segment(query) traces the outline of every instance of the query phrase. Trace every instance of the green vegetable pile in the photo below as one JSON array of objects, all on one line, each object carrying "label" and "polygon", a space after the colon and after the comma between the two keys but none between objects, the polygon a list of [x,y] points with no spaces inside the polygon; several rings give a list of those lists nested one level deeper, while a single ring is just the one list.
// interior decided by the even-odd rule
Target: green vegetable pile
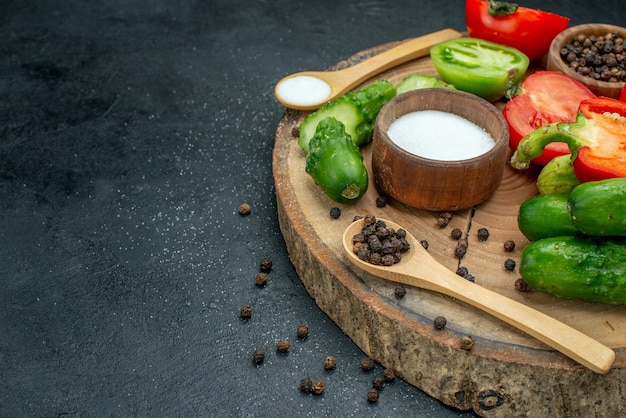
[{"label": "green vegetable pile", "polygon": [[305,153],[309,153],[309,142],[313,137],[320,122],[327,117],[333,117],[343,123],[346,131],[358,147],[371,141],[376,117],[383,106],[396,95],[396,89],[390,82],[383,80],[372,83],[363,89],[348,93],[328,103],[306,117],[299,128],[299,139],[298,143]]},{"label": "green vegetable pile", "polygon": [[576,186],[568,193],[549,193],[532,197],[521,205],[518,214],[519,230],[532,242],[522,250],[519,270],[524,281],[534,288],[555,296],[611,304],[626,304],[626,205],[626,178],[614,178],[605,180],[587,182]]},{"label": "green vegetable pile", "polygon": [[369,176],[359,147],[370,142],[372,138],[377,115],[385,104],[397,95],[412,90],[423,88],[447,88],[454,89],[454,87],[432,76],[414,74],[403,79],[397,89],[387,80],[376,81],[360,90],[348,93],[326,104],[314,112],[307,115],[299,127],[299,145],[306,155],[306,171],[327,196],[336,202],[347,204],[356,202],[367,192]]}]

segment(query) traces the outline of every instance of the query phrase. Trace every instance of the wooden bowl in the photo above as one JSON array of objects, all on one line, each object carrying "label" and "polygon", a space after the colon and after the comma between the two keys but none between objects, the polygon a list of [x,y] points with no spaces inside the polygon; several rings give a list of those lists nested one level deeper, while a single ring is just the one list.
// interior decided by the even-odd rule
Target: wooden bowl
[{"label": "wooden bowl", "polygon": [[571,69],[567,63],[561,58],[560,51],[574,39],[579,34],[603,36],[610,32],[615,31],[619,33],[621,37],[626,37],[626,28],[613,25],[597,23],[590,23],[571,27],[562,32],[553,39],[549,51],[547,61],[547,69],[553,71],[560,71],[570,76],[586,85],[592,92],[599,96],[604,96],[618,99],[625,82],[613,82],[599,81],[583,75]]},{"label": "wooden bowl", "polygon": [[[378,116],[374,132],[372,147],[372,171],[375,184],[379,192],[407,205],[421,209],[441,211],[454,211],[471,207],[488,199],[499,186],[508,157],[509,132],[506,121],[499,110],[491,103],[477,96],[461,91],[435,88],[415,90],[399,95],[387,103],[381,110]],[[390,139],[387,132],[390,125],[398,118],[409,113],[422,110],[436,110],[461,116],[486,130],[495,140],[495,146],[479,156],[467,159],[447,161],[424,158],[403,149]],[[419,140],[421,132],[415,132],[415,139]]]}]

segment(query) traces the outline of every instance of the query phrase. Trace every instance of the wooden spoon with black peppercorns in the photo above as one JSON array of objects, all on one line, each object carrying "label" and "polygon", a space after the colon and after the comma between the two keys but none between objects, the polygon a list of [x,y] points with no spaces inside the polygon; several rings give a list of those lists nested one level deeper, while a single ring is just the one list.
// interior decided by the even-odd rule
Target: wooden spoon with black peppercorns
[{"label": "wooden spoon with black peppercorns", "polygon": [[[354,237],[362,231],[364,220],[356,220],[345,231],[343,237],[344,252],[352,263],[375,276],[399,283],[429,290],[453,297],[477,308],[527,333],[595,372],[605,374],[610,370],[615,358],[615,351],[575,329],[543,313],[469,281],[457,275],[435,260],[410,233],[406,232],[406,239],[411,249],[403,253],[400,261],[389,266],[375,265],[361,259],[355,254]],[[388,229],[403,230],[402,226],[387,220],[377,219],[384,222]]]}]

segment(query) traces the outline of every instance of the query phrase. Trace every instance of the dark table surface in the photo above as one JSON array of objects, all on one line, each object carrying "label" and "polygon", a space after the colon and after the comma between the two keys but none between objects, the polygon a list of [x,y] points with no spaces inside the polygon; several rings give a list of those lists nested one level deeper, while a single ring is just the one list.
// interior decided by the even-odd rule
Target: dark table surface
[{"label": "dark table surface", "polygon": [[[373,46],[450,27],[464,31],[464,1],[257,1],[244,3],[225,0],[4,1],[0,2],[0,400],[0,415],[9,417],[90,416],[334,416],[470,417],[473,413],[453,410],[399,379],[385,386],[378,403],[369,405],[365,396],[381,366],[367,374],[358,365],[364,353],[314,304],[295,273],[278,226],[271,159],[276,127],[285,109],[273,97],[274,82],[291,72],[324,68]],[[571,25],[589,22],[624,23],[626,4],[621,0],[597,1],[524,1],[527,5],[571,16]],[[306,376],[326,381],[323,397],[299,393],[298,381]],[[267,287],[260,289],[254,283],[261,259],[268,257],[273,263]],[[265,348],[267,360],[259,367],[250,361],[254,348]],[[292,342],[288,355],[277,355],[274,344],[285,337]],[[328,354],[337,357],[338,369],[327,373],[321,363]],[[253,305],[253,318],[242,322],[238,313],[243,304]],[[311,335],[304,341],[296,339],[296,327],[308,323]],[[252,205],[252,214],[244,218],[236,211],[242,201]]]}]

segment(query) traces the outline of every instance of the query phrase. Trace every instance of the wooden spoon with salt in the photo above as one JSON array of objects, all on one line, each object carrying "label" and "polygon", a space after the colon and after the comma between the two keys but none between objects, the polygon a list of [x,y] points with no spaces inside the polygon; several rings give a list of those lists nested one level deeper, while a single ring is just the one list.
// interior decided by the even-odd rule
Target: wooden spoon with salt
[{"label": "wooden spoon with salt", "polygon": [[338,97],[360,84],[374,75],[414,59],[420,58],[428,54],[432,46],[444,41],[463,36],[459,32],[452,29],[446,29],[416,38],[411,39],[359,63],[341,70],[333,71],[309,71],[294,73],[283,78],[275,86],[274,93],[279,102],[290,108],[300,110],[315,110],[325,103]]},{"label": "wooden spoon with salt", "polygon": [[[477,308],[527,333],[595,372],[601,374],[609,373],[615,358],[615,351],[575,329],[543,313],[469,281],[457,275],[435,260],[407,230],[406,238],[411,248],[404,253],[401,261],[391,266],[374,265],[359,259],[353,251],[353,236],[361,231],[363,220],[357,220],[346,229],[343,236],[344,251],[351,262],[360,268],[378,277],[399,283],[429,290],[453,297]],[[377,219],[384,221],[389,228],[402,229],[400,225],[384,219]]]}]

